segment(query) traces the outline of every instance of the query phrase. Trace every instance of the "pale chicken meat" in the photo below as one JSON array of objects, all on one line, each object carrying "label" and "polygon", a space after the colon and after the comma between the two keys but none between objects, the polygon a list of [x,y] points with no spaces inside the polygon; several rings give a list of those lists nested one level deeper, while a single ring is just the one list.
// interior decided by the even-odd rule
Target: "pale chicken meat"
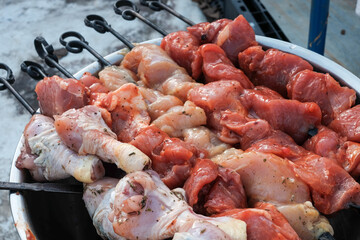
[{"label": "pale chicken meat", "polygon": [[198,233],[199,239],[210,239],[213,233],[221,239],[246,239],[246,224],[242,221],[227,217],[223,218],[211,218],[195,214],[187,203],[183,199],[182,195],[167,188],[154,171],[139,172],[139,171],[129,174],[120,180],[112,194],[110,201],[111,211],[108,218],[112,222],[115,233],[128,239],[163,239],[171,237],[176,233],[180,232],[190,232],[193,236],[200,228],[203,223],[202,233]]},{"label": "pale chicken meat", "polygon": [[51,77],[46,77],[37,84],[35,90],[37,94],[41,113],[47,116],[52,117],[54,115],[58,115],[72,108],[80,108],[86,105],[88,100],[85,90],[85,86],[79,81],[75,79],[63,79],[57,76]]},{"label": "pale chicken meat", "polygon": [[35,180],[38,181],[50,180],[48,181],[63,179],[73,176],[76,179],[81,182],[90,183],[103,177],[105,173],[104,167],[98,157],[91,155],[81,156],[67,147],[62,141],[56,131],[54,125],[54,120],[51,118],[40,114],[36,114],[31,119],[24,131],[24,135],[25,141],[20,154],[16,162],[16,166],[20,169],[28,169]]},{"label": "pale chicken meat", "polygon": [[186,101],[183,106],[176,106],[170,109],[151,123],[155,125],[160,129],[166,133],[171,137],[182,137],[182,131],[188,128],[198,127],[206,124],[206,115],[203,109],[197,106],[190,101]]},{"label": "pale chicken meat", "polygon": [[166,52],[156,45],[150,44],[142,44],[132,49],[124,58],[121,64],[121,66],[137,74],[138,78],[148,87],[159,91],[167,95],[173,95],[177,97],[182,101],[186,101],[188,91],[196,86],[201,85],[201,84],[195,82],[187,73],[185,69],[177,65],[166,53]]},{"label": "pale chicken meat", "polygon": [[123,85],[127,83],[132,83],[136,84],[137,80],[138,80],[135,74],[129,70],[122,67],[114,66],[108,66],[99,72],[99,79],[102,84],[108,89],[111,91],[115,91]]},{"label": "pale chicken meat", "polygon": [[90,105],[77,110],[73,109],[69,110],[60,116],[56,116],[55,124],[56,130],[61,138],[65,143],[69,147],[80,154],[94,154],[104,161],[117,164],[116,165],[126,172],[131,172],[141,170],[151,162],[149,158],[137,148],[132,145],[118,141],[116,138],[116,134],[111,131],[102,118],[100,108]]},{"label": "pale chicken meat", "polygon": [[212,131],[205,127],[201,126],[201,127],[192,128],[188,128],[184,130],[183,131],[183,137],[185,142],[193,145],[198,149],[207,152],[207,157],[211,158],[212,157],[225,151],[225,150],[230,148],[230,145],[223,142],[219,140],[215,133],[212,132]]}]

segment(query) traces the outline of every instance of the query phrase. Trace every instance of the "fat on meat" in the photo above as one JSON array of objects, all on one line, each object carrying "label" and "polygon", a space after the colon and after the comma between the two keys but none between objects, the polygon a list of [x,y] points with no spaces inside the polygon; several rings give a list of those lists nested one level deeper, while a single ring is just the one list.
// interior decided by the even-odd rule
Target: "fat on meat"
[{"label": "fat on meat", "polygon": [[140,131],[140,132],[130,144],[132,144],[146,154],[152,161],[152,169],[156,171],[160,176],[162,181],[171,189],[182,186],[190,174],[190,170],[194,164],[196,158],[206,155],[194,147],[194,146],[183,141],[178,138],[170,138],[166,133],[162,131],[154,125],[152,125]]},{"label": "fat on meat", "polygon": [[234,80],[239,82],[243,88],[253,88],[254,86],[252,83],[244,73],[243,71],[235,67],[232,63],[227,57],[224,51],[218,46],[214,44],[203,44],[199,49],[201,56],[203,60],[202,69],[206,82],[210,82],[222,80]]},{"label": "fat on meat", "polygon": [[105,175],[105,171],[101,161],[96,156],[92,155],[81,156],[67,147],[61,140],[54,127],[54,121],[52,118],[39,114],[37,114],[32,117],[30,121],[26,126],[24,132],[24,143],[20,154],[16,162],[16,167],[20,169],[28,169],[33,177],[35,181],[49,181],[63,179],[72,176],[80,182],[89,183],[100,179]]},{"label": "fat on meat", "polygon": [[180,137],[184,134],[182,132],[186,129],[200,126],[206,124],[206,115],[203,109],[197,106],[190,101],[186,101],[183,106],[177,106],[170,108],[167,112],[160,116],[151,123],[158,127],[158,128],[166,133],[171,137]]},{"label": "fat on meat", "polygon": [[[211,218],[195,214],[187,203],[183,199],[183,195],[177,191],[170,191],[161,180],[159,176],[156,172],[150,170],[148,171],[139,171],[129,174],[120,180],[111,194],[110,203],[111,211],[107,217],[112,222],[115,233],[127,239],[163,239],[172,237],[176,234],[176,239],[180,239],[185,236],[197,237],[197,239],[208,239],[216,236],[220,239],[246,239],[246,224],[242,221],[227,217],[217,218]],[[206,228],[206,231],[199,232],[199,230]]]},{"label": "fat on meat", "polygon": [[305,142],[303,146],[304,148],[317,154],[321,156],[336,160],[339,165],[348,172],[356,179],[360,174],[360,165],[359,167],[360,160],[360,144],[355,142],[350,141],[346,141],[346,137],[341,137],[338,133],[324,126],[318,126],[317,129],[318,130],[317,134],[312,137]]},{"label": "fat on meat", "polygon": [[244,189],[239,174],[227,168],[222,168],[210,160],[208,159],[197,159],[195,165],[191,171],[191,174],[185,183],[184,188],[189,205],[193,208],[195,212],[205,215],[209,215],[221,213],[227,210],[237,208],[247,208],[247,201]]},{"label": "fat on meat", "polygon": [[322,157],[299,146],[287,135],[283,132],[274,130],[272,134],[263,139],[253,143],[251,147],[246,150],[248,151],[253,150],[261,152],[271,153],[283,158],[291,160],[291,165],[296,174],[307,184],[310,189],[313,202],[315,207],[321,212],[325,214],[330,214],[342,209],[349,207],[350,203],[360,204],[360,185],[334,160],[324,157]]},{"label": "fat on meat", "polygon": [[201,127],[192,128],[188,128],[183,130],[183,137],[185,142],[191,144],[201,151],[207,153],[205,157],[211,158],[225,151],[225,150],[230,148],[230,145],[225,143],[221,141],[220,140],[215,133],[214,133],[209,129],[203,126],[199,126]]},{"label": "fat on meat", "polygon": [[328,74],[317,73],[308,69],[300,72],[293,76],[287,86],[288,97],[303,102],[315,102],[320,106],[322,113],[322,124],[327,125],[344,111],[354,105],[356,96],[356,92],[348,87],[343,87],[333,78]]},{"label": "fat on meat", "polygon": [[185,69],[181,67],[173,60],[167,54],[160,46],[149,44],[143,44],[135,47],[125,56],[121,64],[121,66],[137,74],[139,80],[143,82],[145,86],[157,90],[166,95],[173,95],[177,97],[182,101],[186,101],[188,91],[196,86],[202,85],[200,83],[196,83],[187,73]]},{"label": "fat on meat", "polygon": [[243,51],[238,54],[238,58],[240,69],[242,69],[254,84],[255,85],[262,85],[267,87],[280,93],[283,97],[287,97],[287,85],[295,74],[306,69],[313,70],[313,67],[308,62],[297,56],[274,49],[270,49],[266,51],[263,51],[261,46],[252,46]]},{"label": "fat on meat", "polygon": [[143,153],[138,149],[132,145],[127,143],[123,143],[117,140],[116,134],[107,126],[102,117],[100,108],[92,105],[88,105],[80,109],[71,109],[59,116],[56,116],[55,125],[56,130],[63,142],[70,148],[82,155],[89,154],[97,155],[101,159],[106,162],[115,163],[119,169],[120,168],[126,172],[131,172],[141,170],[146,166],[150,164],[151,160]]},{"label": "fat on meat", "polygon": [[180,66],[185,68],[190,76],[191,75],[193,79],[198,79],[202,73],[201,69],[202,63],[202,58],[198,50],[200,45],[199,39],[194,36],[188,32],[184,31],[178,31],[169,34],[163,38],[160,47],[165,50],[168,55]]},{"label": "fat on meat", "polygon": [[357,105],[343,112],[336,117],[328,126],[330,128],[341,135],[342,136],[346,137],[347,140],[356,142],[360,142],[360,105]]},{"label": "fat on meat", "polygon": [[246,222],[247,226],[247,239],[250,240],[264,239],[275,240],[301,240],[297,234],[283,215],[277,210],[275,206],[269,203],[257,203],[256,208],[238,209],[229,210],[221,214],[215,215],[219,217],[225,216],[229,216]]},{"label": "fat on meat", "polygon": [[294,100],[285,99],[278,93],[266,87],[260,87],[262,86],[251,89],[244,89],[240,99],[242,103],[249,112],[254,118],[260,118],[266,120],[275,129],[280,130],[290,135],[298,144],[302,144],[308,137],[308,131],[314,129],[317,125],[321,123],[321,118],[322,116],[320,107],[316,103],[310,102],[301,102]]},{"label": "fat on meat", "polygon": [[41,112],[43,114],[50,117],[61,114],[66,111],[73,108],[80,108],[86,105],[88,100],[86,93],[85,86],[79,81],[75,79],[63,79],[57,76],[51,77],[45,77],[44,79],[37,83],[35,90],[37,94],[38,99]]}]

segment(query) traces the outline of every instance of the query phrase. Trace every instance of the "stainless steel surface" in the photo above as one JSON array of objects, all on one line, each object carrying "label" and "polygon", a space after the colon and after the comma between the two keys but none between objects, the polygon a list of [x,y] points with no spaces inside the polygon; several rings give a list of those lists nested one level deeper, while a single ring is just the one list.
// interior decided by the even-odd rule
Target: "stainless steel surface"
[{"label": "stainless steel surface", "polygon": [[[18,194],[10,193],[10,203],[15,223],[21,239],[26,240],[26,233],[30,230],[39,239],[100,239],[97,235],[92,225],[83,203],[81,197],[68,195],[62,196],[58,194],[34,193]],[[338,81],[354,89],[359,95],[360,91],[360,79],[339,65],[320,55],[301,47],[282,41],[260,36],[256,36],[257,41],[265,48],[274,48],[297,55],[307,60],[315,67],[317,71],[328,72]],[[329,217],[335,231],[335,238],[339,240],[342,239],[359,239],[360,235],[360,228],[356,227],[360,225],[360,215],[359,210],[353,209],[348,209],[335,214]],[[20,152],[20,144],[22,140],[21,138],[15,153],[11,170],[10,181],[15,182],[24,182],[30,180],[26,173],[17,169],[14,164]],[[101,70],[101,66],[98,62],[94,62],[81,70],[75,74],[75,78],[80,78],[84,72],[96,73]],[[112,63],[118,63],[122,60],[124,52],[118,51],[107,56],[106,59]],[[161,38],[148,41],[149,43],[160,44]],[[46,208],[51,211],[41,211]]]}]

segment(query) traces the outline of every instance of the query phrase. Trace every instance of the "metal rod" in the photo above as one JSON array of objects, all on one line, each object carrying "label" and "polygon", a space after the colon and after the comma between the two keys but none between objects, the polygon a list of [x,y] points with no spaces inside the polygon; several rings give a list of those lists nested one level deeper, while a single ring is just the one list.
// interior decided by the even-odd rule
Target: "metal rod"
[{"label": "metal rod", "polygon": [[309,32],[308,45],[308,49],[309,49],[322,55],[324,54],[326,36],[327,24],[329,12],[329,0],[312,0],[311,4],[310,23]]},{"label": "metal rod", "polygon": [[37,63],[30,61],[24,61],[21,65],[21,70],[25,72],[32,78],[36,80],[40,80],[44,78],[49,76],[41,65]]},{"label": "metal rod", "polygon": [[94,29],[98,32],[101,33],[109,32],[112,34],[122,42],[130,49],[134,48],[134,45],[127,39],[121,35],[111,27],[104,18],[98,15],[92,14],[93,15],[88,15],[84,20],[85,25]]},{"label": "metal rod", "polygon": [[49,183],[22,183],[4,182],[0,182],[0,190],[24,191],[35,191],[54,192],[59,193],[82,194],[83,192],[83,186],[80,184],[71,184]]},{"label": "metal rod", "polygon": [[[98,59],[101,64],[107,66],[111,66],[112,64],[104,58],[97,52],[91,47],[90,47],[88,43],[85,39],[80,33],[74,31],[70,31],[62,34],[59,39],[61,44],[66,47],[66,48],[69,52],[76,53],[81,53],[84,48],[95,57]],[[79,40],[74,40],[67,42],[66,43],[65,39],[70,37],[73,37],[78,39]]]},{"label": "metal rod", "polygon": [[[140,19],[142,21],[152,28],[157,31],[164,36],[168,35],[168,33],[141,15],[139,13],[140,10],[138,8],[133,2],[126,0],[120,0],[115,3],[113,7],[116,14],[120,15],[126,20],[133,20],[136,18]],[[126,9],[122,10],[121,11],[121,7],[131,7]]]},{"label": "metal rod", "polygon": [[54,52],[52,45],[49,45],[46,40],[42,37],[37,37],[34,41],[35,48],[38,54],[41,58],[45,60],[45,62],[48,66],[52,68],[56,68],[66,76],[66,77],[75,79],[75,77],[62,66],[58,63],[58,59]]},{"label": "metal rod", "polygon": [[145,6],[146,6],[155,11],[159,11],[163,9],[186,23],[191,26],[195,25],[197,23],[195,23],[189,19],[177,12],[173,9],[169,7],[169,6],[165,4],[160,0],[140,0],[140,3]]},{"label": "metal rod", "polygon": [[17,99],[25,108],[31,115],[35,114],[36,112],[28,102],[13,88],[11,84],[13,84],[15,81],[13,74],[10,68],[6,65],[2,63],[0,63],[0,69],[2,69],[6,71],[7,72],[7,76],[6,78],[0,77],[0,83],[1,81],[2,85],[0,85],[0,90],[3,90],[8,89]]}]

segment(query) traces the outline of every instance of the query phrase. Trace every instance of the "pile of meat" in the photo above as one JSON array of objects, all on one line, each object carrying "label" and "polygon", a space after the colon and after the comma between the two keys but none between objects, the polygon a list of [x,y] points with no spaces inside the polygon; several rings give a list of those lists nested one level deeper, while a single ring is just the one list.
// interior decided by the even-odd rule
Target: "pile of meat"
[{"label": "pile of meat", "polygon": [[[346,208],[351,204],[360,205],[360,186],[356,180],[360,174],[360,107],[354,106],[356,94],[353,90],[339,85],[329,74],[315,72],[310,64],[299,57],[274,49],[263,50],[255,40],[254,31],[242,15],[233,20],[222,19],[211,23],[201,23],[182,31],[171,33],[162,40],[161,46],[146,44],[137,45],[125,56],[120,66],[105,67],[96,77],[86,73],[80,80],[60,78],[56,76],[44,78],[36,87],[41,113],[33,116],[24,131],[25,143],[15,166],[28,169],[36,181],[62,179],[71,176],[86,184],[83,198],[98,233],[105,239],[315,239],[324,234],[333,234],[333,230],[325,216]],[[128,174],[122,179],[106,178],[102,161],[115,164]]]}]

